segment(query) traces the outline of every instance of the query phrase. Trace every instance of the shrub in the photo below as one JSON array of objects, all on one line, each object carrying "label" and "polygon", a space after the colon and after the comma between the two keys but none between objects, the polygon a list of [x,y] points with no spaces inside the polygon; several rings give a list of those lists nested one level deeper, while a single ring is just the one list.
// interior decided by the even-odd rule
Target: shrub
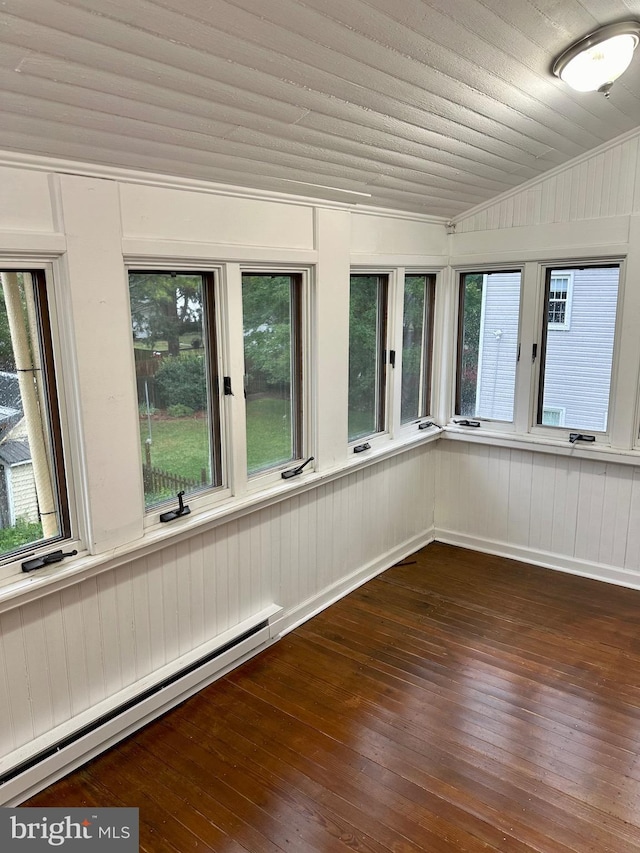
[{"label": "shrub", "polygon": [[26,544],[39,541],[43,536],[42,525],[38,522],[29,522],[20,517],[16,522],[15,526],[0,529],[0,555],[14,550]]},{"label": "shrub", "polygon": [[167,409],[177,405],[187,407],[193,412],[202,410],[206,407],[207,399],[205,372],[205,358],[201,355],[185,355],[168,357],[164,359],[155,376],[157,390],[160,404]]},{"label": "shrub", "polygon": [[194,414],[194,410],[190,407],[180,403],[168,406],[167,411],[168,416],[172,418],[178,418],[190,416]]},{"label": "shrub", "polygon": [[156,413],[157,411],[156,407],[152,403],[147,407],[147,403],[141,403],[138,407],[140,417],[147,417],[148,414],[152,415]]}]

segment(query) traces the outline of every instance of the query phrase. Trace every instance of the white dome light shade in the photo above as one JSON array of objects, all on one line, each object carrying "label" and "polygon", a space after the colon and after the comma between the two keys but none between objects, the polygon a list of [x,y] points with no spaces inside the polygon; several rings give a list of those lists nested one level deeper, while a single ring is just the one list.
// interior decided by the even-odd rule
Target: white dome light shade
[{"label": "white dome light shade", "polygon": [[612,84],[626,69],[632,60],[634,51],[640,40],[640,24],[636,22],[626,22],[605,27],[578,42],[562,54],[556,61],[553,67],[553,72],[574,89],[580,92],[602,90],[606,93]]}]

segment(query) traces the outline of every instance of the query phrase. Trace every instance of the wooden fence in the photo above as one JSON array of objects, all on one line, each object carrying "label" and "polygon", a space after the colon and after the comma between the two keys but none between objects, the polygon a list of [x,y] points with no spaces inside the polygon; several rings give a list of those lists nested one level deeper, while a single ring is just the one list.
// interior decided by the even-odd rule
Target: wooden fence
[{"label": "wooden fence", "polygon": [[191,491],[207,484],[208,480],[207,470],[202,467],[200,481],[181,476],[161,469],[151,465],[150,448],[146,444],[145,449],[145,461],[142,466],[145,495],[156,494],[161,494],[166,492]]}]

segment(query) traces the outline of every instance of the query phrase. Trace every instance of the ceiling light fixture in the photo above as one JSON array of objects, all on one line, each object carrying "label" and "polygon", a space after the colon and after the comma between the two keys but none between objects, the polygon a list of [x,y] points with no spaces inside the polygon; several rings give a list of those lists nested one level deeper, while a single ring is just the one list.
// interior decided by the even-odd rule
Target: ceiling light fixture
[{"label": "ceiling light fixture", "polygon": [[634,51],[640,40],[640,21],[626,21],[602,27],[572,45],[557,58],[552,69],[553,73],[574,89],[581,92],[598,91],[608,97],[614,81],[624,72],[631,62]]}]

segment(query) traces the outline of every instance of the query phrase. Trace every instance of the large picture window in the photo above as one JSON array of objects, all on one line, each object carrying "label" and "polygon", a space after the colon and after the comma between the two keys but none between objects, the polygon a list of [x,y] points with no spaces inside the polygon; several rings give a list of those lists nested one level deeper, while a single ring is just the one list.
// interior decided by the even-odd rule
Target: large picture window
[{"label": "large picture window", "polygon": [[44,274],[40,271],[21,271],[7,270],[1,272],[0,313],[0,558],[71,536],[70,526],[50,324]]},{"label": "large picture window", "polygon": [[386,388],[386,352],[388,275],[352,274],[350,280],[349,361],[348,439],[352,441],[384,431],[386,414],[385,400]]},{"label": "large picture window", "polygon": [[249,476],[299,460],[303,454],[302,416],[302,276],[298,274],[243,273],[242,282],[247,448],[247,465]]},{"label": "large picture window", "polygon": [[151,507],[174,497],[178,491],[190,493],[220,485],[222,481],[219,410],[220,384],[217,377],[216,328],[214,309],[214,279],[211,273],[135,271],[129,274],[130,294],[138,402],[141,456],[146,507]]},{"label": "large picture window", "polygon": [[517,270],[500,272],[474,272],[461,275],[460,287],[457,388],[456,413],[461,416],[509,422],[513,421],[518,344],[521,279],[521,272]]}]

